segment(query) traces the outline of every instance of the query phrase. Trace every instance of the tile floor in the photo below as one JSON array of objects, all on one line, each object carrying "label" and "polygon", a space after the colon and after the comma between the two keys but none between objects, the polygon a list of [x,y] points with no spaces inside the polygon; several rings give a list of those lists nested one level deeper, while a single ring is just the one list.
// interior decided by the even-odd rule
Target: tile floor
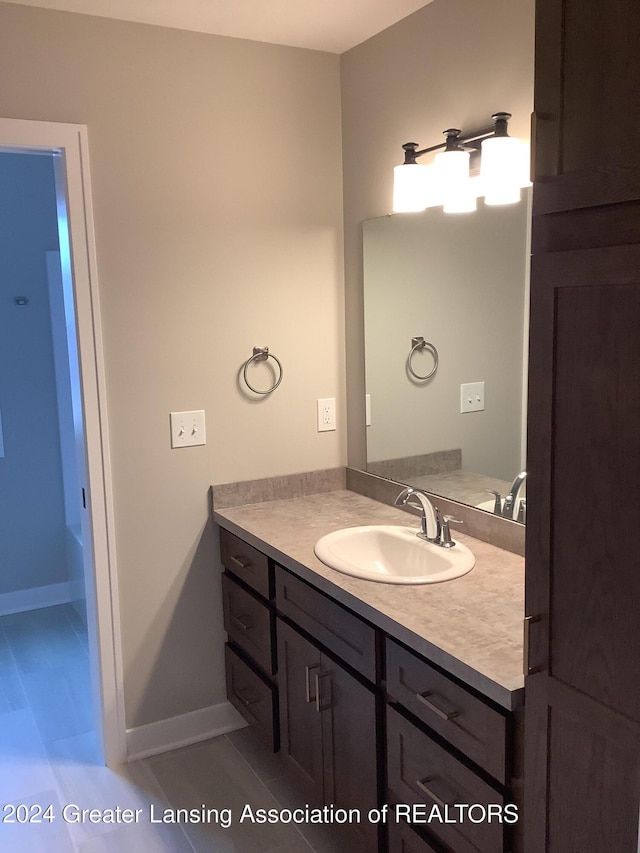
[{"label": "tile floor", "polygon": [[[345,853],[342,842],[329,827],[308,826],[240,824],[237,819],[245,803],[257,808],[295,807],[304,804],[276,757],[264,750],[248,728],[198,744],[110,769],[96,763],[90,704],[87,638],[83,623],[69,604],[54,607],[0,617],[0,850],[9,853],[66,853],[73,850],[83,853],[193,853]],[[202,808],[220,809],[220,822],[172,824],[160,821],[166,810]],[[74,806],[84,809],[139,811],[136,823],[80,822],[76,822]],[[53,821],[44,814],[41,822],[19,822],[27,813],[33,818],[50,804]],[[228,828],[223,827],[224,809],[231,809],[235,819]]]}]

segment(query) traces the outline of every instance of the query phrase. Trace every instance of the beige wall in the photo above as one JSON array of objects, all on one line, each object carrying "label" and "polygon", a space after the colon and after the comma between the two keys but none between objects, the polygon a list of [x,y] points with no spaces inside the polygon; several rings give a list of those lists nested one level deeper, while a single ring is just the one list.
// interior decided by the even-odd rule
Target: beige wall
[{"label": "beige wall", "polygon": [[387,30],[341,56],[345,241],[346,321],[349,462],[364,467],[365,459],[362,268],[362,221],[391,212],[392,167],[402,161],[402,143],[412,140],[425,147],[439,143],[443,129],[453,126],[468,130],[484,127],[491,112],[505,109],[514,115],[509,127],[513,135],[528,140],[533,97],[533,0],[437,0]]},{"label": "beige wall", "polygon": [[[209,484],[344,465],[342,228],[339,63],[335,55],[0,3],[0,116],[77,123],[88,125],[111,436],[127,723],[131,728],[225,700],[219,583],[215,574],[215,534],[207,520]],[[237,371],[255,345],[268,345],[284,364],[284,381],[272,398],[247,403],[236,386]],[[206,409],[208,442],[205,448],[169,449],[169,411]],[[336,433],[315,433],[315,398],[337,396],[340,428]]]}]

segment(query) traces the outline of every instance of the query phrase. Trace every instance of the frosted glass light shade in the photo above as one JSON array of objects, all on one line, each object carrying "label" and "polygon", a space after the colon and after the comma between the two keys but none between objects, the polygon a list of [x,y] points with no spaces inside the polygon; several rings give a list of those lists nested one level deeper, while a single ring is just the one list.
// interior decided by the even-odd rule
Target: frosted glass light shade
[{"label": "frosted glass light shade", "polygon": [[481,177],[485,198],[485,205],[499,205],[517,203],[521,198],[523,148],[518,139],[506,136],[500,136],[484,139],[481,145],[482,154],[481,163]]},{"label": "frosted glass light shade", "polygon": [[415,163],[413,164],[404,164],[394,167],[393,211],[397,213],[406,212],[417,212],[425,210],[427,205],[429,169],[425,166]]},{"label": "frosted glass light shade", "polygon": [[448,151],[437,154],[434,159],[435,170],[443,201],[443,209],[445,213],[471,212],[476,209],[476,196],[469,175],[469,153],[465,151]]}]

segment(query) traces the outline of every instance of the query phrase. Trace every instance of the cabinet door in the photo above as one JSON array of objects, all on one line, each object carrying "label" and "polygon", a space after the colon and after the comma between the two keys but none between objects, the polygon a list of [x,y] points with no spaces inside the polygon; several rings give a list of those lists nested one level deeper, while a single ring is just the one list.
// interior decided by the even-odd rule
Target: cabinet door
[{"label": "cabinet door", "polygon": [[526,680],[526,741],[525,804],[527,853],[600,853],[604,850],[637,853],[640,792],[640,570],[640,490],[637,485],[640,467],[640,245],[533,256],[530,346],[526,612],[530,618],[529,674]]},{"label": "cabinet door", "polygon": [[372,691],[359,682],[339,665],[323,655],[321,673],[318,678],[319,692],[319,703],[322,714],[325,791],[325,802],[346,809],[358,809],[363,821],[353,828],[356,835],[367,842],[366,850],[376,850],[378,827],[367,820],[368,812],[377,806],[377,773],[375,696]]},{"label": "cabinet door", "polygon": [[367,844],[362,849],[377,850],[378,827],[367,820],[368,811],[377,806],[376,702],[374,693],[279,618],[277,628],[278,640],[281,729],[281,752],[309,795],[318,802],[346,809],[358,809],[362,819],[361,823],[342,827],[356,844]]},{"label": "cabinet door", "polygon": [[321,655],[318,649],[303,638],[300,634],[278,619],[277,629],[278,645],[278,678],[279,686],[281,753],[290,769],[295,773],[307,796],[318,802],[324,802],[325,791],[322,740],[322,716],[319,712],[320,698],[317,691],[320,685]]},{"label": "cabinet door", "polygon": [[535,129],[535,170],[534,213],[543,213],[640,199],[640,150],[637,141],[640,136],[640,88],[637,84],[640,74],[640,4],[635,0],[616,0],[610,3],[599,0],[536,0]]}]

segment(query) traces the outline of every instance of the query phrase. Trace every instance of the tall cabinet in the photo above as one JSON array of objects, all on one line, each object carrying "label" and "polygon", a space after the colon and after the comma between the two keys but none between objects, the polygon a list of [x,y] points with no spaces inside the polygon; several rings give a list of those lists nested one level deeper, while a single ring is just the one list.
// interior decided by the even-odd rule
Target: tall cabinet
[{"label": "tall cabinet", "polygon": [[636,0],[537,0],[531,324],[530,347],[526,614],[527,620],[525,853],[637,853],[639,848],[640,760],[640,3]]}]

